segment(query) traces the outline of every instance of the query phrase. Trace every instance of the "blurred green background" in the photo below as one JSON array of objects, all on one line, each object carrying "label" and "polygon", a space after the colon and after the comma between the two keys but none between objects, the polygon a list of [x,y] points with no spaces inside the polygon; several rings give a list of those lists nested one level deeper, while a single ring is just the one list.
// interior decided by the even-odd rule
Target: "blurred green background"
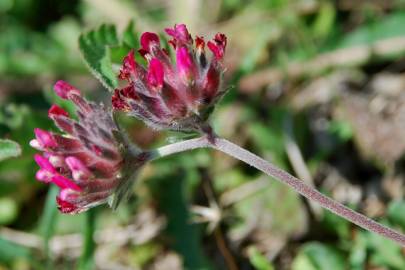
[{"label": "blurred green background", "polygon": [[[191,33],[203,35],[208,39],[218,31],[228,35],[226,85],[233,87],[211,118],[217,133],[256,153],[311,184],[335,199],[385,224],[405,232],[405,0],[372,0],[368,1],[264,0],[251,1],[235,0],[146,0],[142,1],[116,0],[0,0],[0,133],[2,153],[0,157],[0,269],[252,269],[259,270],[282,269],[304,270],[377,269],[405,269],[405,249],[372,233],[368,233],[303,199],[287,187],[224,155],[208,150],[199,150],[156,161],[145,167],[134,188],[131,199],[114,212],[104,205],[78,216],[63,215],[57,212],[54,200],[57,190],[36,181],[34,175],[37,168],[32,157],[35,152],[28,144],[35,127],[56,130],[46,115],[51,103],[60,102],[51,91],[54,81],[63,79],[83,90],[90,99],[109,103],[109,94],[87,69],[78,48],[78,36],[107,22],[116,25],[119,33],[129,29],[136,37],[143,31],[159,31],[176,23],[186,23]],[[136,120],[122,117],[122,122],[132,139],[144,148],[152,148],[180,138],[176,134],[154,132]],[[113,63],[114,72],[120,67],[118,61]],[[22,152],[18,157],[18,147],[12,141],[19,143]],[[132,20],[134,29],[127,28]]]}]

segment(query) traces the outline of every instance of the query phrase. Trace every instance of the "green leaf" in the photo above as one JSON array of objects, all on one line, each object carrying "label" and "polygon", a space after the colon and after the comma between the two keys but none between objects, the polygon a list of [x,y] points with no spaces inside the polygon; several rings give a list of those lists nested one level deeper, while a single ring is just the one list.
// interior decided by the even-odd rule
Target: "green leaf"
[{"label": "green leaf", "polygon": [[388,208],[388,218],[394,223],[400,225],[405,231],[405,214],[404,216],[405,210],[405,200],[399,200],[401,201],[397,201],[391,202]]},{"label": "green leaf", "polygon": [[347,269],[344,256],[340,254],[338,250],[334,248],[317,242],[315,242],[304,245],[297,256],[294,260],[292,266],[292,270],[321,270],[325,269],[332,270],[342,270]]},{"label": "green leaf", "polygon": [[9,197],[5,197],[1,198],[0,196],[0,226],[9,224],[14,221],[18,214],[18,206],[14,198]]},{"label": "green leaf", "polygon": [[255,247],[251,247],[250,249],[249,247],[248,253],[250,262],[254,267],[257,270],[274,270],[274,268],[269,259],[268,259],[259,252]]},{"label": "green leaf", "polygon": [[189,207],[185,194],[186,194],[187,175],[184,170],[175,169],[172,165],[170,173],[162,173],[162,171],[154,177],[149,179],[147,182],[155,198],[158,199],[160,209],[167,217],[168,222],[166,227],[165,236],[169,238],[172,248],[183,257],[185,269],[194,269],[202,270],[211,269],[208,262],[203,253],[201,242],[201,228],[190,221],[191,217],[188,207]]},{"label": "green leaf", "polygon": [[83,237],[84,241],[82,253],[79,263],[78,270],[89,270],[94,269],[94,253],[96,246],[94,239],[94,234],[96,226],[96,209],[89,209],[85,214],[85,224],[83,233]]},{"label": "green leaf", "polygon": [[118,83],[116,75],[113,71],[109,47],[118,46],[119,42],[116,31],[115,26],[111,25],[102,25],[100,28],[81,35],[79,39],[79,47],[87,64],[93,73],[101,82],[106,88],[112,91],[117,87]]},{"label": "green leaf", "polygon": [[380,20],[372,23],[366,24],[358,28],[349,34],[338,44],[337,48],[344,48],[351,47],[373,43],[379,40],[396,37],[403,37],[405,34],[405,29],[403,26],[405,23],[405,12],[399,11],[384,17]]},{"label": "green leaf", "polygon": [[401,246],[391,240],[385,238],[377,234],[373,233],[367,233],[367,243],[370,248],[374,250],[373,254],[370,257],[370,261],[380,266],[387,266],[391,269],[405,269],[405,259],[402,253]]},{"label": "green leaf", "polygon": [[128,25],[124,31],[122,36],[122,40],[124,44],[131,48],[136,48],[138,45],[138,38],[137,33],[134,28],[134,23],[132,20]]},{"label": "green leaf", "polygon": [[15,157],[19,156],[21,153],[21,147],[15,142],[10,140],[4,139],[0,139],[0,161],[1,161],[8,158]]},{"label": "green leaf", "polygon": [[39,225],[39,229],[44,241],[44,249],[45,255],[47,259],[47,264],[51,269],[52,263],[49,256],[50,255],[49,248],[49,242],[55,231],[57,220],[57,208],[55,199],[60,189],[55,185],[51,185],[48,192],[46,199],[44,208]]},{"label": "green leaf", "polygon": [[13,262],[15,260],[23,258],[28,259],[30,258],[30,250],[26,248],[13,243],[7,240],[0,238],[0,262],[9,263]]},{"label": "green leaf", "polygon": [[335,21],[336,15],[336,11],[334,5],[330,2],[322,2],[320,6],[320,9],[313,25],[313,30],[314,36],[322,38],[326,36],[330,33],[332,32],[332,28]]}]

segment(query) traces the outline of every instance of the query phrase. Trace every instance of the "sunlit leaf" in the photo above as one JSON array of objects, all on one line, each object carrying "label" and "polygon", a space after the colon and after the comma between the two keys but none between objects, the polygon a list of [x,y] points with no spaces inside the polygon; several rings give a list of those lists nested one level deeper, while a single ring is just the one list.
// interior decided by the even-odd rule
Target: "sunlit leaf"
[{"label": "sunlit leaf", "polygon": [[254,267],[257,270],[274,270],[274,268],[270,261],[258,251],[255,247],[251,247],[250,249],[249,247],[248,253],[250,262]]},{"label": "sunlit leaf", "polygon": [[18,143],[5,139],[0,139],[0,161],[1,161],[8,158],[15,157],[19,156],[21,153],[21,149]]},{"label": "sunlit leaf", "polygon": [[294,260],[292,266],[292,270],[322,270],[326,269],[331,270],[342,270],[347,269],[346,264],[346,260],[342,254],[335,248],[324,244],[313,242],[304,245],[297,256]]}]

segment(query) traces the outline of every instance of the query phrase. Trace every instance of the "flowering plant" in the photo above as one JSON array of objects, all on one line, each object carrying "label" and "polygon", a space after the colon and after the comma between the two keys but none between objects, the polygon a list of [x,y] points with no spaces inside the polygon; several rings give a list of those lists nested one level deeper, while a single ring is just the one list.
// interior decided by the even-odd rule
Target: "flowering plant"
[{"label": "flowering plant", "polygon": [[112,97],[112,106],[115,111],[123,111],[142,120],[148,125],[157,129],[173,129],[181,131],[197,131],[201,133],[201,137],[164,146],[157,149],[143,151],[126,140],[124,134],[114,121],[109,111],[102,106],[86,101],[78,90],[64,82],[58,82],[55,86],[56,93],[62,98],[72,100],[76,106],[79,120],[74,122],[63,109],[52,105],[49,115],[60,129],[67,133],[63,136],[38,129],[35,130],[36,138],[31,142],[32,146],[44,152],[44,156],[36,155],[35,159],[40,167],[36,177],[39,181],[55,183],[61,190],[57,198],[59,209],[65,213],[78,213],[113,198],[113,207],[117,205],[133,181],[133,176],[144,163],[153,159],[197,148],[209,147],[220,151],[242,161],[288,185],[302,195],[346,219],[370,231],[377,233],[405,246],[405,236],[370,219],[350,209],[322,194],[307,184],[252,153],[216,135],[209,126],[208,117],[217,102],[226,92],[222,86],[223,60],[227,42],[226,35],[218,34],[206,45],[213,54],[208,58],[205,52],[205,43],[202,37],[197,37],[193,40],[185,25],[180,24],[165,30],[172,39],[168,42],[175,50],[176,65],[172,63],[169,54],[160,44],[160,40],[157,34],[146,32],[141,36],[139,53],[147,60],[148,68],[144,67],[135,61],[133,49],[125,57],[118,78],[127,82],[125,87],[116,89]]}]

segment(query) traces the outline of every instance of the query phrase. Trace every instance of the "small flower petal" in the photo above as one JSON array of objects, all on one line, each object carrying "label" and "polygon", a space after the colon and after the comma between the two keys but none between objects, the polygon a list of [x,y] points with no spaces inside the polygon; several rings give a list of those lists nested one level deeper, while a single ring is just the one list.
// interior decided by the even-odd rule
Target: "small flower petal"
[{"label": "small flower petal", "polygon": [[177,49],[176,54],[176,60],[177,70],[180,74],[180,76],[181,76],[187,80],[188,80],[192,79],[194,71],[194,63],[192,58],[186,47],[181,47]]},{"label": "small flower petal", "polygon": [[69,99],[69,96],[72,95],[79,95],[80,97],[80,91],[71,85],[64,81],[62,80],[58,80],[54,86],[54,90],[58,96],[64,99]]},{"label": "small flower petal", "polygon": [[140,42],[142,49],[147,52],[150,52],[150,47],[153,46],[160,46],[160,41],[158,36],[156,33],[148,32],[144,32],[141,37]]},{"label": "small flower petal", "polygon": [[72,173],[73,179],[77,181],[89,179],[92,175],[92,174],[82,162],[77,158],[73,156],[70,156],[66,158],[65,161]]},{"label": "small flower petal", "polygon": [[81,188],[77,185],[71,180],[63,176],[59,175],[55,175],[51,180],[52,182],[62,189],[71,189],[77,191],[81,191]]},{"label": "small flower petal", "polygon": [[175,28],[166,28],[165,31],[166,33],[172,37],[173,37],[174,41],[174,43],[178,43],[175,45],[179,46],[184,45],[191,45],[193,41],[191,36],[189,33],[185,24],[177,24],[173,27]]},{"label": "small flower petal", "polygon": [[164,76],[164,72],[162,63],[156,58],[154,58],[150,61],[149,66],[149,68],[147,76],[148,83],[153,87],[157,88],[161,88],[163,86]]},{"label": "small flower petal", "polygon": [[40,129],[39,128],[35,128],[34,131],[36,138],[37,141],[41,147],[48,148],[57,147],[58,145],[55,139],[51,133]]},{"label": "small flower petal", "polygon": [[227,43],[227,39],[225,35],[221,33],[217,33],[215,36],[213,41],[209,41],[207,44],[208,47],[212,52],[217,60],[219,60],[223,58],[225,51],[225,50]]},{"label": "small flower petal", "polygon": [[69,117],[68,111],[67,113],[64,109],[63,109],[60,107],[56,105],[52,105],[48,112],[48,117],[52,118],[56,116],[62,116]]},{"label": "small flower petal", "polygon": [[36,162],[40,167],[40,168],[53,174],[56,174],[57,172],[56,170],[49,161],[49,160],[41,155],[37,154],[35,154],[34,157],[34,159]]}]

